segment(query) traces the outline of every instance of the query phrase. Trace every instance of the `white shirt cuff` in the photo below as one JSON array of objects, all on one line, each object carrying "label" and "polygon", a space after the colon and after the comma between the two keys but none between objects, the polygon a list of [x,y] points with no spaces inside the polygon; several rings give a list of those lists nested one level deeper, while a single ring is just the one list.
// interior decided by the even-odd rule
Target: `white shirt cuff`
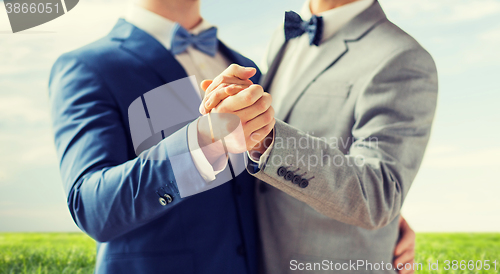
[{"label": "white shirt cuff", "polygon": [[222,143],[219,139],[219,141],[209,145],[205,148],[200,148],[198,141],[198,133],[197,126],[199,118],[191,123],[188,127],[188,143],[191,156],[195,166],[203,179],[208,183],[216,179],[216,175],[223,171],[226,167],[227,163],[227,157],[224,155],[219,157],[212,167],[205,154],[215,150],[209,148],[217,146],[222,147]]},{"label": "white shirt cuff", "polygon": [[268,158],[270,154],[274,144],[275,130],[273,130],[273,138],[271,143],[264,153],[261,154],[260,152],[256,151],[247,151],[248,156],[251,161],[257,164],[258,164],[259,169],[262,169],[267,161]]}]

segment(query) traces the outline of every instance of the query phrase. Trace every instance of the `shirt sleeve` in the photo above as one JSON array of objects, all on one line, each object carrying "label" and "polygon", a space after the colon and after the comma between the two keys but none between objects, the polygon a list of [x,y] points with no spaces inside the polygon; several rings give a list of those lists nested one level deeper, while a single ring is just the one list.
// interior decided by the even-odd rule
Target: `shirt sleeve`
[{"label": "shirt sleeve", "polygon": [[265,164],[272,150],[274,143],[275,132],[273,130],[273,139],[271,143],[264,153],[261,154],[260,152],[256,151],[248,151],[247,153],[250,160],[256,164],[257,164],[259,169],[263,169],[262,168]]},{"label": "shirt sleeve", "polygon": [[[208,183],[215,180],[217,174],[221,172],[226,168],[227,162],[227,157],[225,156],[220,157],[212,166],[205,155],[205,151],[210,154],[210,149],[205,150],[204,152],[203,148],[200,148],[198,142],[198,136],[197,127],[198,119],[191,123],[188,127],[188,141],[190,153],[195,166],[203,179]],[[189,191],[195,188],[199,190],[204,188],[201,186],[185,186],[184,189]],[[207,147],[214,146],[222,146],[222,142],[218,141],[213,144],[207,146]]]}]

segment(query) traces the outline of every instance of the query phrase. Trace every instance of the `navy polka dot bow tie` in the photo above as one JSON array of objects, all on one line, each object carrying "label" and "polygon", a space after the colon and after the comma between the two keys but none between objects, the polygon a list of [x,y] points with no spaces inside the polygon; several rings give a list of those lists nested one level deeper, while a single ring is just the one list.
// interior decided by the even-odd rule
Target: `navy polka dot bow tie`
[{"label": "navy polka dot bow tie", "polygon": [[285,12],[285,21],[284,25],[285,37],[286,41],[300,36],[306,32],[308,33],[310,39],[310,45],[314,45],[319,46],[322,37],[323,31],[323,18],[320,16],[312,15],[311,19],[307,22],[302,20],[302,18],[296,13],[292,11]]}]

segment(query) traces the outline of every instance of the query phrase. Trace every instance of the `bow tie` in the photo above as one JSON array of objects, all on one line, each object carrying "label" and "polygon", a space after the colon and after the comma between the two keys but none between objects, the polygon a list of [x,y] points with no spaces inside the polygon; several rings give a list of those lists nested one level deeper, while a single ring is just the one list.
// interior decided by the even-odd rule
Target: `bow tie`
[{"label": "bow tie", "polygon": [[218,46],[217,32],[217,28],[212,27],[196,35],[191,34],[184,28],[177,23],[173,31],[173,35],[171,43],[171,50],[172,54],[176,55],[181,53],[185,51],[187,47],[191,45],[198,50],[211,56],[215,56]]},{"label": "bow tie", "polygon": [[323,31],[323,18],[320,16],[312,15],[311,19],[307,22],[302,20],[302,18],[296,13],[292,11],[285,12],[285,21],[284,25],[285,35],[286,41],[300,36],[306,32],[308,33],[310,40],[310,45],[314,45],[319,46],[322,37]]}]

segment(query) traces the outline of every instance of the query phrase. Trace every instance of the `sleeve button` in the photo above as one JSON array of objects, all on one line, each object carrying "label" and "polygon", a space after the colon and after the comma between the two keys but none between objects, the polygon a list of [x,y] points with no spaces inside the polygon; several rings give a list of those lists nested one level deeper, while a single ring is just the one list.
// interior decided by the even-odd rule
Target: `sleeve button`
[{"label": "sleeve button", "polygon": [[300,182],[299,186],[302,188],[306,188],[309,184],[308,180],[304,179],[303,178]]},{"label": "sleeve button", "polygon": [[277,171],[278,176],[282,177],[283,175],[284,177],[287,171],[285,167],[281,166]]},{"label": "sleeve button", "polygon": [[173,200],[173,198],[168,194],[164,194],[164,198],[166,199],[167,204],[171,203]]},{"label": "sleeve button", "polygon": [[167,201],[162,197],[160,197],[159,200],[160,204],[163,206],[167,205]]},{"label": "sleeve button", "polygon": [[288,171],[285,175],[285,177],[284,175],[285,180],[290,181],[293,179],[294,175],[294,173],[290,171]]}]

